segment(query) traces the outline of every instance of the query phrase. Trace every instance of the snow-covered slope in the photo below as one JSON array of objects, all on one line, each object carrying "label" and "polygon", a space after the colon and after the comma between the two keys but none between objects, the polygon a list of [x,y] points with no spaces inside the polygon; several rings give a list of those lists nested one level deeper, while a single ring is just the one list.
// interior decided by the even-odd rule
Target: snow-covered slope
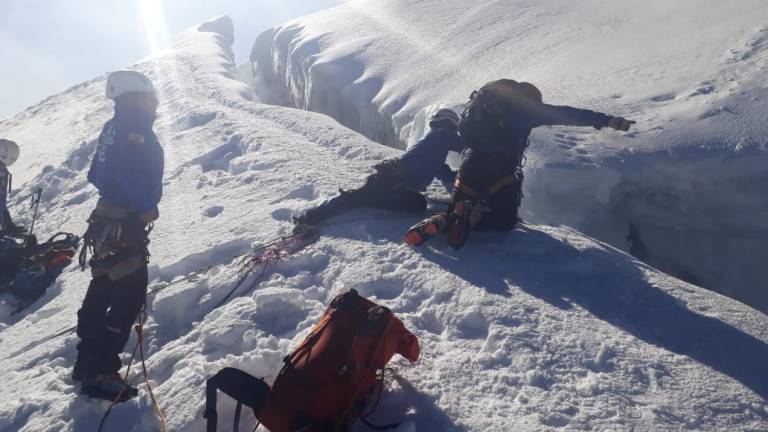
[{"label": "snow-covered slope", "polygon": [[[300,341],[332,296],[350,287],[392,308],[421,340],[423,358],[413,366],[395,360],[396,375],[373,419],[382,422],[409,420],[418,431],[453,430],[760,430],[768,428],[768,333],[765,316],[744,305],[655,271],[621,252],[567,228],[526,225],[505,235],[477,234],[463,251],[455,252],[439,239],[423,249],[410,249],[400,243],[403,231],[420,217],[361,211],[340,218],[315,245],[273,267],[252,292],[211,311],[237,279],[237,265],[227,263],[152,298],[146,336],[148,369],[173,431],[204,431],[202,415],[205,379],[223,366],[240,367],[258,376],[275,376],[285,354]],[[253,102],[248,87],[236,80],[229,47],[232,39],[231,21],[222,17],[180,35],[167,52],[132,66],[151,75],[162,94],[157,130],[167,154],[166,194],[160,208],[162,216],[153,234],[151,276],[156,286],[290,230],[290,212],[333,195],[337,187],[357,184],[375,162],[398,152],[371,142],[323,115]],[[89,277],[72,267],[22,318],[2,314],[0,350],[3,390],[0,394],[0,431],[94,431],[107,404],[80,398],[69,376],[75,353],[76,335],[40,342],[73,323]],[[102,77],[54,97],[0,124],[0,133],[23,144],[19,188],[25,192],[38,185],[46,187],[39,233],[50,233],[60,229],[82,232],[96,196],[84,178],[99,126],[109,117],[109,105],[100,95],[104,82]],[[148,396],[116,407],[107,430],[142,431],[158,429]],[[27,218],[22,192],[16,195],[13,211]],[[234,405],[223,399],[220,412],[223,424]]]},{"label": "snow-covered slope", "polygon": [[768,312],[767,268],[763,265],[768,259],[768,200],[764,191],[768,184],[766,63],[768,2],[760,0],[743,0],[736,5],[714,0],[631,0],[612,6],[598,0],[507,1],[457,0],[361,0],[290,22],[260,35],[250,55],[263,100],[325,113],[374,140],[402,148],[422,135],[426,118],[440,105],[459,107],[473,90],[489,80],[505,77],[533,82],[543,90],[545,102],[585,107],[638,120],[638,126],[626,135],[575,128],[555,128],[535,130],[526,168],[524,216],[533,222],[566,224],[629,251],[626,237],[632,225],[637,256],[665,271],[727,294]]}]

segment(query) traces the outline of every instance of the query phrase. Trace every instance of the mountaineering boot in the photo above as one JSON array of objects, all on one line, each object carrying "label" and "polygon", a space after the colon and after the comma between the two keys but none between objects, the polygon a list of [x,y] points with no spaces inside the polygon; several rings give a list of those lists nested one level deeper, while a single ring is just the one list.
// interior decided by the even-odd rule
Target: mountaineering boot
[{"label": "mountaineering boot", "polygon": [[123,402],[135,397],[138,395],[138,389],[128,382],[123,380],[121,376],[117,373],[112,373],[94,376],[83,380],[81,386],[81,393],[93,398],[97,398],[112,401]]},{"label": "mountaineering boot", "polygon": [[405,243],[412,246],[417,246],[422,244],[438,234],[446,230],[450,224],[449,216],[445,213],[437,213],[409,228],[404,238]]}]

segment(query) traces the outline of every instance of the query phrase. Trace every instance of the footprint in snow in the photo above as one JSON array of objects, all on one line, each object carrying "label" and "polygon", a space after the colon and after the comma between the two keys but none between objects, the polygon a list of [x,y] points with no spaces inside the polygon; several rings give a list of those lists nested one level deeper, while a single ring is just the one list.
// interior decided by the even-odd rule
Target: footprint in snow
[{"label": "footprint in snow", "polygon": [[192,129],[193,128],[203,126],[211,122],[216,118],[218,113],[214,112],[209,112],[203,113],[193,112],[182,116],[177,120],[177,124],[184,130]]},{"label": "footprint in snow", "polygon": [[707,95],[712,93],[716,90],[716,86],[709,82],[702,82],[688,97],[693,97],[703,95]]},{"label": "footprint in snow", "polygon": [[659,103],[661,102],[665,102],[673,100],[676,98],[676,94],[672,93],[665,93],[667,94],[663,94],[655,96],[650,98],[651,101]]},{"label": "footprint in snow", "polygon": [[456,324],[456,336],[462,339],[485,339],[488,337],[490,324],[485,316],[480,311],[470,311],[460,317]]},{"label": "footprint in snow", "polygon": [[276,204],[284,201],[291,200],[296,200],[311,201],[317,198],[317,194],[313,185],[309,184],[305,184],[297,188],[285,195],[269,203],[272,204]]},{"label": "footprint in snow", "polygon": [[294,214],[299,212],[294,209],[285,208],[281,208],[276,210],[271,213],[272,218],[278,221],[291,221]]},{"label": "footprint in snow", "polygon": [[397,278],[385,278],[366,282],[355,284],[354,288],[362,295],[369,297],[374,297],[379,300],[390,300],[398,297],[403,291],[403,282]]},{"label": "footprint in snow", "polygon": [[[279,294],[269,294],[255,298],[257,305],[256,309],[250,316],[250,321],[254,323],[260,330],[270,335],[281,336],[292,333],[296,331],[300,323],[306,319],[310,310],[297,303],[300,303],[287,296]],[[289,295],[296,295],[292,293]]]},{"label": "footprint in snow", "polygon": [[224,211],[224,207],[222,206],[212,206],[204,211],[204,215],[209,218],[213,218],[218,216],[219,215]]}]

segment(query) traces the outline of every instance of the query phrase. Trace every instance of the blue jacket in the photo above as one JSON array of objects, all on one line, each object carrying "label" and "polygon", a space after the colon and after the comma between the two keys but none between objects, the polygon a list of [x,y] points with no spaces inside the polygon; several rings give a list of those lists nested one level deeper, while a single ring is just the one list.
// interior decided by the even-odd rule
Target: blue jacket
[{"label": "blue jacket", "polygon": [[455,172],[451,170],[445,162],[449,151],[462,152],[464,144],[461,138],[455,130],[432,128],[423,138],[405,152],[401,157],[404,167],[404,182],[410,187],[418,191],[424,191],[433,180],[437,178],[447,185],[451,185],[455,178]]},{"label": "blue jacket", "polygon": [[153,211],[161,200],[164,165],[164,153],[152,129],[154,117],[137,108],[118,105],[115,108],[115,116],[106,123],[99,137],[99,143],[90,168],[88,179],[99,191],[101,199],[107,204],[125,207],[139,213]]},{"label": "blue jacket", "polygon": [[6,166],[3,162],[0,162],[0,212],[5,212],[7,209],[7,197],[9,185],[9,180],[10,176]]}]

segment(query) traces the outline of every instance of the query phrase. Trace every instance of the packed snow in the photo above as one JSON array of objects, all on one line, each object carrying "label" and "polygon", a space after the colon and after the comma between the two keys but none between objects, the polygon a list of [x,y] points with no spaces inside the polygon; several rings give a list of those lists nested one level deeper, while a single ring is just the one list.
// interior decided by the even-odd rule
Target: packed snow
[{"label": "packed snow", "polygon": [[[151,297],[145,338],[148,372],[172,431],[203,431],[204,380],[224,366],[239,367],[257,376],[274,377],[287,353],[298,344],[335,294],[350,287],[391,308],[420,339],[423,356],[414,366],[398,358],[392,364],[396,371],[372,420],[382,423],[405,421],[402,430],[756,430],[768,430],[768,329],[766,316],[745,305],[661,273],[617,249],[566,227],[524,224],[509,234],[478,233],[462,251],[454,251],[441,238],[418,250],[402,245],[402,233],[422,216],[358,210],[338,218],[317,243],[272,267],[251,292],[211,310],[238,279],[238,263],[224,263]],[[151,290],[291,230],[290,215],[335,194],[338,187],[357,186],[375,163],[400,151],[374,143],[321,114],[259,103],[249,87],[239,80],[230,48],[233,38],[232,22],[224,16],[179,35],[166,51],[131,66],[154,79],[161,103],[156,130],[167,154],[165,194],[152,240]],[[3,391],[0,395],[0,431],[94,431],[109,403],[82,398],[70,377],[78,337],[47,338],[73,325],[89,278],[72,265],[41,299],[19,317],[5,307],[0,314],[0,367],[3,371]],[[12,210],[22,223],[31,217],[26,201],[34,187],[44,187],[39,234],[61,230],[82,233],[97,193],[86,181],[88,163],[100,127],[110,116],[110,104],[103,97],[103,77],[73,88],[1,123],[0,133],[22,144]],[[152,406],[143,384],[141,397],[115,407],[107,431],[159,430]],[[235,403],[221,397],[220,416],[225,429]],[[247,414],[242,427],[252,427],[256,420]],[[141,376],[135,368],[130,379],[139,383]]]},{"label": "packed snow", "polygon": [[251,63],[262,100],[325,113],[375,141],[403,149],[422,135],[429,115],[442,105],[459,108],[472,91],[491,79],[508,78],[533,82],[542,90],[546,103],[589,108],[639,121],[628,134],[585,129],[556,127],[534,131],[527,159],[523,216],[534,223],[565,224],[629,252],[634,243],[636,256],[666,272],[730,296],[767,312],[768,242],[768,171],[766,66],[768,59],[768,3],[762,0],[743,0],[738,5],[714,0],[629,0],[610,6],[599,0],[504,1],[462,0],[360,0],[293,21],[263,33],[252,48]]}]

